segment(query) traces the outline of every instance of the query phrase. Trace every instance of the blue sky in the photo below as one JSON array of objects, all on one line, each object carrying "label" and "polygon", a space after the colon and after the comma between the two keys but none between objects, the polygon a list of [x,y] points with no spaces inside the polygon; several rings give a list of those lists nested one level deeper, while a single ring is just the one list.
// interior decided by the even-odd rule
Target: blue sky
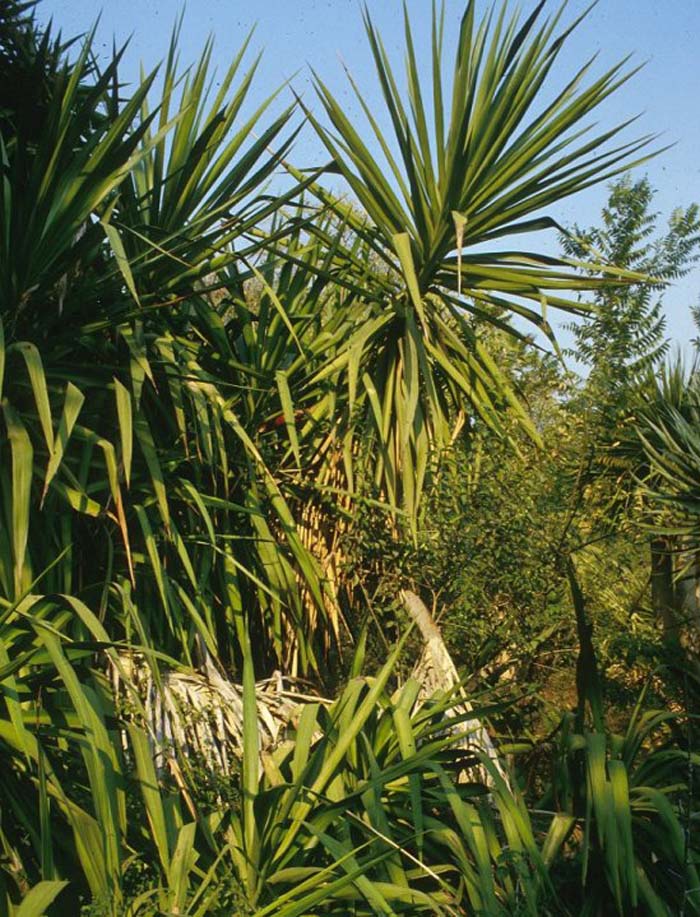
[{"label": "blue sky", "polygon": [[[639,175],[647,173],[657,193],[656,203],[664,223],[674,206],[700,200],[700,2],[695,0],[600,0],[572,37],[552,79],[554,88],[595,52],[598,74],[630,53],[633,63],[646,66],[600,109],[600,123],[611,126],[637,113],[642,115],[627,136],[651,133],[661,134],[657,145],[674,144],[673,148],[636,170]],[[236,0],[188,0],[180,43],[183,63],[194,61],[210,32],[215,36],[214,60],[222,70],[252,26],[256,26],[252,47],[264,51],[252,104],[289,79],[307,101],[312,100],[308,66],[312,66],[352,112],[356,110],[344,76],[343,63],[349,67],[372,107],[381,110],[362,22],[360,2],[353,0],[267,0],[258,4]],[[42,22],[51,17],[67,36],[86,31],[100,13],[97,47],[108,54],[114,36],[119,44],[130,38],[124,74],[136,80],[141,60],[150,68],[164,56],[174,22],[183,5],[175,0],[112,0],[103,6],[94,0],[42,0],[37,11]],[[667,292],[665,300],[670,335],[682,346],[696,333],[688,312],[700,295],[700,268]],[[402,0],[369,0],[368,7],[396,63],[402,62]],[[584,226],[595,222],[606,195],[603,187],[564,201],[553,215],[566,224],[576,222]],[[417,37],[428,41],[431,0],[407,0]],[[302,166],[317,164],[323,156],[310,130],[299,138],[294,158]],[[447,41],[457,28],[465,0],[445,0]],[[589,4],[581,0],[570,0],[564,18],[575,18]],[[531,0],[520,3],[525,13],[535,5]],[[283,99],[290,100],[290,89],[283,90]]]}]

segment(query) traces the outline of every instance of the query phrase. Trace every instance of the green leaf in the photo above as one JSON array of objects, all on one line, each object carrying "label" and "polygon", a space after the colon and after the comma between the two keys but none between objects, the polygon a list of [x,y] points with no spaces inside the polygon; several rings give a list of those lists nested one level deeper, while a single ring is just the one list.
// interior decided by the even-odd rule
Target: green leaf
[{"label": "green leaf", "polygon": [[65,881],[41,881],[30,889],[15,912],[15,917],[43,917],[50,906],[69,883]]},{"label": "green leaf", "polygon": [[28,580],[28,571],[25,566],[25,560],[30,522],[30,502],[33,471],[33,449],[26,428],[7,400],[3,400],[2,406],[10,444],[12,459],[12,533],[15,594],[19,596]]},{"label": "green leaf", "polygon": [[131,396],[129,392],[115,376],[114,385],[119,429],[122,451],[122,462],[124,470],[124,477],[128,488],[130,482],[131,469],[133,452],[133,418]]},{"label": "green leaf", "polygon": [[134,278],[126,251],[119,232],[115,226],[103,219],[101,222],[110,244],[120,271],[129,290],[137,305],[141,306]]},{"label": "green leaf", "polygon": [[42,495],[42,503],[49,487],[62,462],[67,444],[85,400],[84,396],[72,382],[67,382],[65,400],[59,427],[49,459]]}]

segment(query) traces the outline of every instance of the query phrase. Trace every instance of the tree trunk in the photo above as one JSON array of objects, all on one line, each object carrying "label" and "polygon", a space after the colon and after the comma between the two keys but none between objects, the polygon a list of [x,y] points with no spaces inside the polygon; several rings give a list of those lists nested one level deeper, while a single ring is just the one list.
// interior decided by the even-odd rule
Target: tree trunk
[{"label": "tree trunk", "polygon": [[671,644],[679,641],[679,627],[676,604],[677,599],[673,576],[673,555],[668,541],[663,538],[655,538],[650,542],[651,560],[651,583],[652,607],[663,627],[665,639]]},{"label": "tree trunk", "polygon": [[[428,697],[437,690],[448,691],[458,688],[458,693],[462,699],[452,710],[452,716],[472,713],[473,709],[460,683],[458,672],[443,640],[439,629],[426,606],[416,594],[407,590],[402,590],[401,597],[408,614],[418,627],[424,640],[424,649],[413,670],[413,675],[421,684],[420,697]],[[459,725],[459,731],[464,733],[464,739],[459,743],[461,747],[477,749],[488,757],[498,774],[507,783],[508,779],[499,759],[496,749],[481,719],[473,718]],[[478,769],[486,783],[492,784],[492,778],[484,767]]]},{"label": "tree trunk", "polygon": [[[690,654],[697,660],[700,656],[700,552],[694,547],[694,542],[685,542],[684,547],[689,545],[689,549],[678,555],[675,566],[678,568],[674,585],[674,602],[680,642],[685,652]],[[678,577],[678,569],[683,573]]]}]

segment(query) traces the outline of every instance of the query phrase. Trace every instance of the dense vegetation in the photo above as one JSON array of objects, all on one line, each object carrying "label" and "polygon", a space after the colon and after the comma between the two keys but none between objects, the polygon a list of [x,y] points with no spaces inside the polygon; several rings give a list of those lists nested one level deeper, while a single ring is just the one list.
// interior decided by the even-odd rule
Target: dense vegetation
[{"label": "dense vegetation", "polygon": [[[316,110],[299,100],[274,118],[267,103],[244,117],[256,66],[245,67],[248,40],[213,88],[210,44],[190,70],[179,70],[177,29],[165,64],[131,88],[119,77],[123,49],[106,62],[93,54],[93,35],[68,43],[35,23],[33,3],[2,0],[0,47],[0,915],[327,915],[700,914],[697,781],[698,605],[695,595],[700,531],[700,378],[667,354],[662,302],[665,283],[687,271],[700,249],[700,212],[688,205],[659,230],[650,185],[625,173],[650,151],[648,138],[626,139],[627,124],[590,129],[590,115],[629,75],[623,64],[597,76],[587,63],[562,87],[546,80],[573,29],[540,4],[528,19],[507,13],[481,20],[467,2],[450,71],[443,57],[444,16],[432,11],[432,60],[426,69],[415,55],[411,22],[405,22],[406,82],[400,81],[368,14],[365,23],[386,110],[370,112],[360,134],[318,76]],[[423,599],[441,626],[461,683],[429,692],[406,596]],[[566,196],[612,180],[600,227],[560,227],[546,212]],[[301,129],[315,131],[329,157],[313,171],[295,166],[294,140]],[[553,311],[569,317],[580,377],[566,370],[548,319]],[[447,724],[488,727],[470,741]],[[277,735],[273,706],[287,705],[286,727]],[[552,243],[548,255],[535,250],[541,233]]]}]

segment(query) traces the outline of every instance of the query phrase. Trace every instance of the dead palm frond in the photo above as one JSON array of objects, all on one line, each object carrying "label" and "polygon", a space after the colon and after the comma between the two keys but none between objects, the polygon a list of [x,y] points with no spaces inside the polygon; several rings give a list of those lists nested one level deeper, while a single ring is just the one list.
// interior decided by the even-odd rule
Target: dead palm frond
[{"label": "dead palm frond", "polygon": [[[202,761],[211,772],[226,775],[238,771],[244,750],[243,687],[222,676],[205,649],[205,662],[199,670],[161,669],[156,675],[145,657],[137,653],[120,656],[119,666],[110,666],[115,697],[128,718],[135,720],[147,732],[156,766],[161,770],[168,760],[186,759]],[[289,728],[297,721],[303,706],[308,703],[329,703],[311,692],[309,686],[276,672],[271,677],[255,683],[260,753],[271,750],[285,737]],[[135,708],[130,705],[130,697],[139,700]]]}]

